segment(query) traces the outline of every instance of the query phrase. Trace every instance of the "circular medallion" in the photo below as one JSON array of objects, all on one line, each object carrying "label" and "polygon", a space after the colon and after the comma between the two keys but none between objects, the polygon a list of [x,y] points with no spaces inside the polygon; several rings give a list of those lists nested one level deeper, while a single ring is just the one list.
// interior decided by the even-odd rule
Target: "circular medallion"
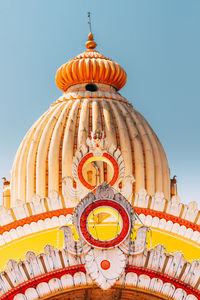
[{"label": "circular medallion", "polygon": [[113,175],[109,183],[109,185],[113,186],[117,181],[119,176],[119,167],[118,163],[113,156],[108,153],[104,152],[102,156],[94,156],[94,154],[90,152],[91,153],[86,154],[80,161],[78,165],[77,172],[78,178],[80,181],[87,189],[92,190],[96,188],[97,187],[93,185],[86,181],[83,174],[84,167],[88,166],[86,165],[88,164],[95,161],[99,161],[106,162],[111,167],[113,171]]},{"label": "circular medallion", "polygon": [[91,203],[89,203],[81,213],[79,217],[79,229],[82,236],[89,244],[99,248],[110,248],[116,246],[122,242],[127,236],[130,230],[130,220],[129,215],[125,208],[120,204],[114,200],[108,199],[101,199]]}]

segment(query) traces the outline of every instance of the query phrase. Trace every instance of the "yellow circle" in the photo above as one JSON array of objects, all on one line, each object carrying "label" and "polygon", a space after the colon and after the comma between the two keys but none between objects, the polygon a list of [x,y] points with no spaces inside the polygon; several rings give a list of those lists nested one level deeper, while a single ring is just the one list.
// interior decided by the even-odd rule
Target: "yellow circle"
[{"label": "yellow circle", "polygon": [[89,215],[87,221],[87,227],[89,232],[92,236],[94,238],[98,240],[106,241],[111,240],[115,238],[120,234],[122,227],[122,220],[121,216],[118,211],[111,207],[107,206],[102,206],[93,210]]}]

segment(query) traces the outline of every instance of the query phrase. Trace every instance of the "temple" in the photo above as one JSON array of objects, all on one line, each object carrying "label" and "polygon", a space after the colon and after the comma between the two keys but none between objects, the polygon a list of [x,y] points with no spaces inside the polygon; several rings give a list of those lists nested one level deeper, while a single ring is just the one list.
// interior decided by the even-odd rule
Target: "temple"
[{"label": "temple", "polygon": [[61,66],[56,72],[56,83],[63,93],[33,125],[22,140],[15,157],[10,175],[10,182],[4,177],[3,190],[3,204],[0,209],[0,299],[28,300],[41,299],[68,299],[72,300],[129,299],[169,299],[196,300],[200,299],[200,215],[196,202],[182,204],[177,192],[177,185],[175,176],[171,179],[169,167],[165,152],[160,141],[145,118],[118,92],[126,83],[127,75],[124,69],[118,64],[95,50],[97,45],[90,31],[85,51]]}]

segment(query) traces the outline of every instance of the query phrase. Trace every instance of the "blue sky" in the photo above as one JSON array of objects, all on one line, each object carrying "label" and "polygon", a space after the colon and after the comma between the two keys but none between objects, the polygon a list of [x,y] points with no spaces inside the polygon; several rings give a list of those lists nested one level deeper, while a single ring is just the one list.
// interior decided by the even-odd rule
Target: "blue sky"
[{"label": "blue sky", "polygon": [[88,35],[87,12],[91,10],[93,32],[98,46],[97,50],[121,64],[127,72],[128,80],[126,86],[120,91],[149,122],[161,141],[167,154],[172,176],[177,174],[179,195],[184,203],[194,200],[200,202],[200,120],[199,116],[200,104],[200,22],[199,14],[200,8],[200,0],[123,0],[98,1],[36,0],[0,0],[0,38],[1,42],[0,53],[0,101],[1,105],[0,132],[1,141],[0,154],[0,176],[9,178],[9,173],[18,147],[26,132],[37,118],[62,94],[55,84],[55,75],[57,68],[67,60],[74,57],[85,50],[84,44]]}]

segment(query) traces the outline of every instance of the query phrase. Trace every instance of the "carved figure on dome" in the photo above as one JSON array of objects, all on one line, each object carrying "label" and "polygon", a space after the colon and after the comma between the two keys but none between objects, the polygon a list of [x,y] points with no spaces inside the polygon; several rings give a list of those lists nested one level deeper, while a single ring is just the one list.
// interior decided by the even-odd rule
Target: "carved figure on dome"
[{"label": "carved figure on dome", "polygon": [[171,180],[171,197],[176,196],[178,195],[177,190],[177,182],[176,177],[177,177],[175,174]]},{"label": "carved figure on dome", "polygon": [[2,177],[4,187],[6,185],[10,185],[10,181],[7,180],[6,177]]},{"label": "carved figure on dome", "polygon": [[104,133],[105,132],[96,130],[95,133],[93,130],[91,133],[91,138],[88,137],[86,141],[86,143],[89,147],[89,151],[93,151],[96,157],[97,156],[102,155],[102,151],[105,150],[106,150],[108,143],[107,139],[104,137]]},{"label": "carved figure on dome", "polygon": [[[124,160],[122,156],[121,151],[113,144],[108,148],[108,143],[104,136],[104,131],[96,131],[91,133],[91,138],[88,137],[86,142],[87,146],[82,144],[78,150],[77,150],[73,159],[72,170],[72,174],[73,178],[69,176],[63,178],[63,193],[66,204],[69,203],[72,207],[75,204],[90,191],[95,191],[98,186],[105,182],[109,183],[114,189],[124,195],[127,199],[131,201],[132,193],[132,187],[135,180],[133,175],[129,175],[124,178],[125,167]],[[122,187],[120,190],[119,183],[122,182]]]}]

